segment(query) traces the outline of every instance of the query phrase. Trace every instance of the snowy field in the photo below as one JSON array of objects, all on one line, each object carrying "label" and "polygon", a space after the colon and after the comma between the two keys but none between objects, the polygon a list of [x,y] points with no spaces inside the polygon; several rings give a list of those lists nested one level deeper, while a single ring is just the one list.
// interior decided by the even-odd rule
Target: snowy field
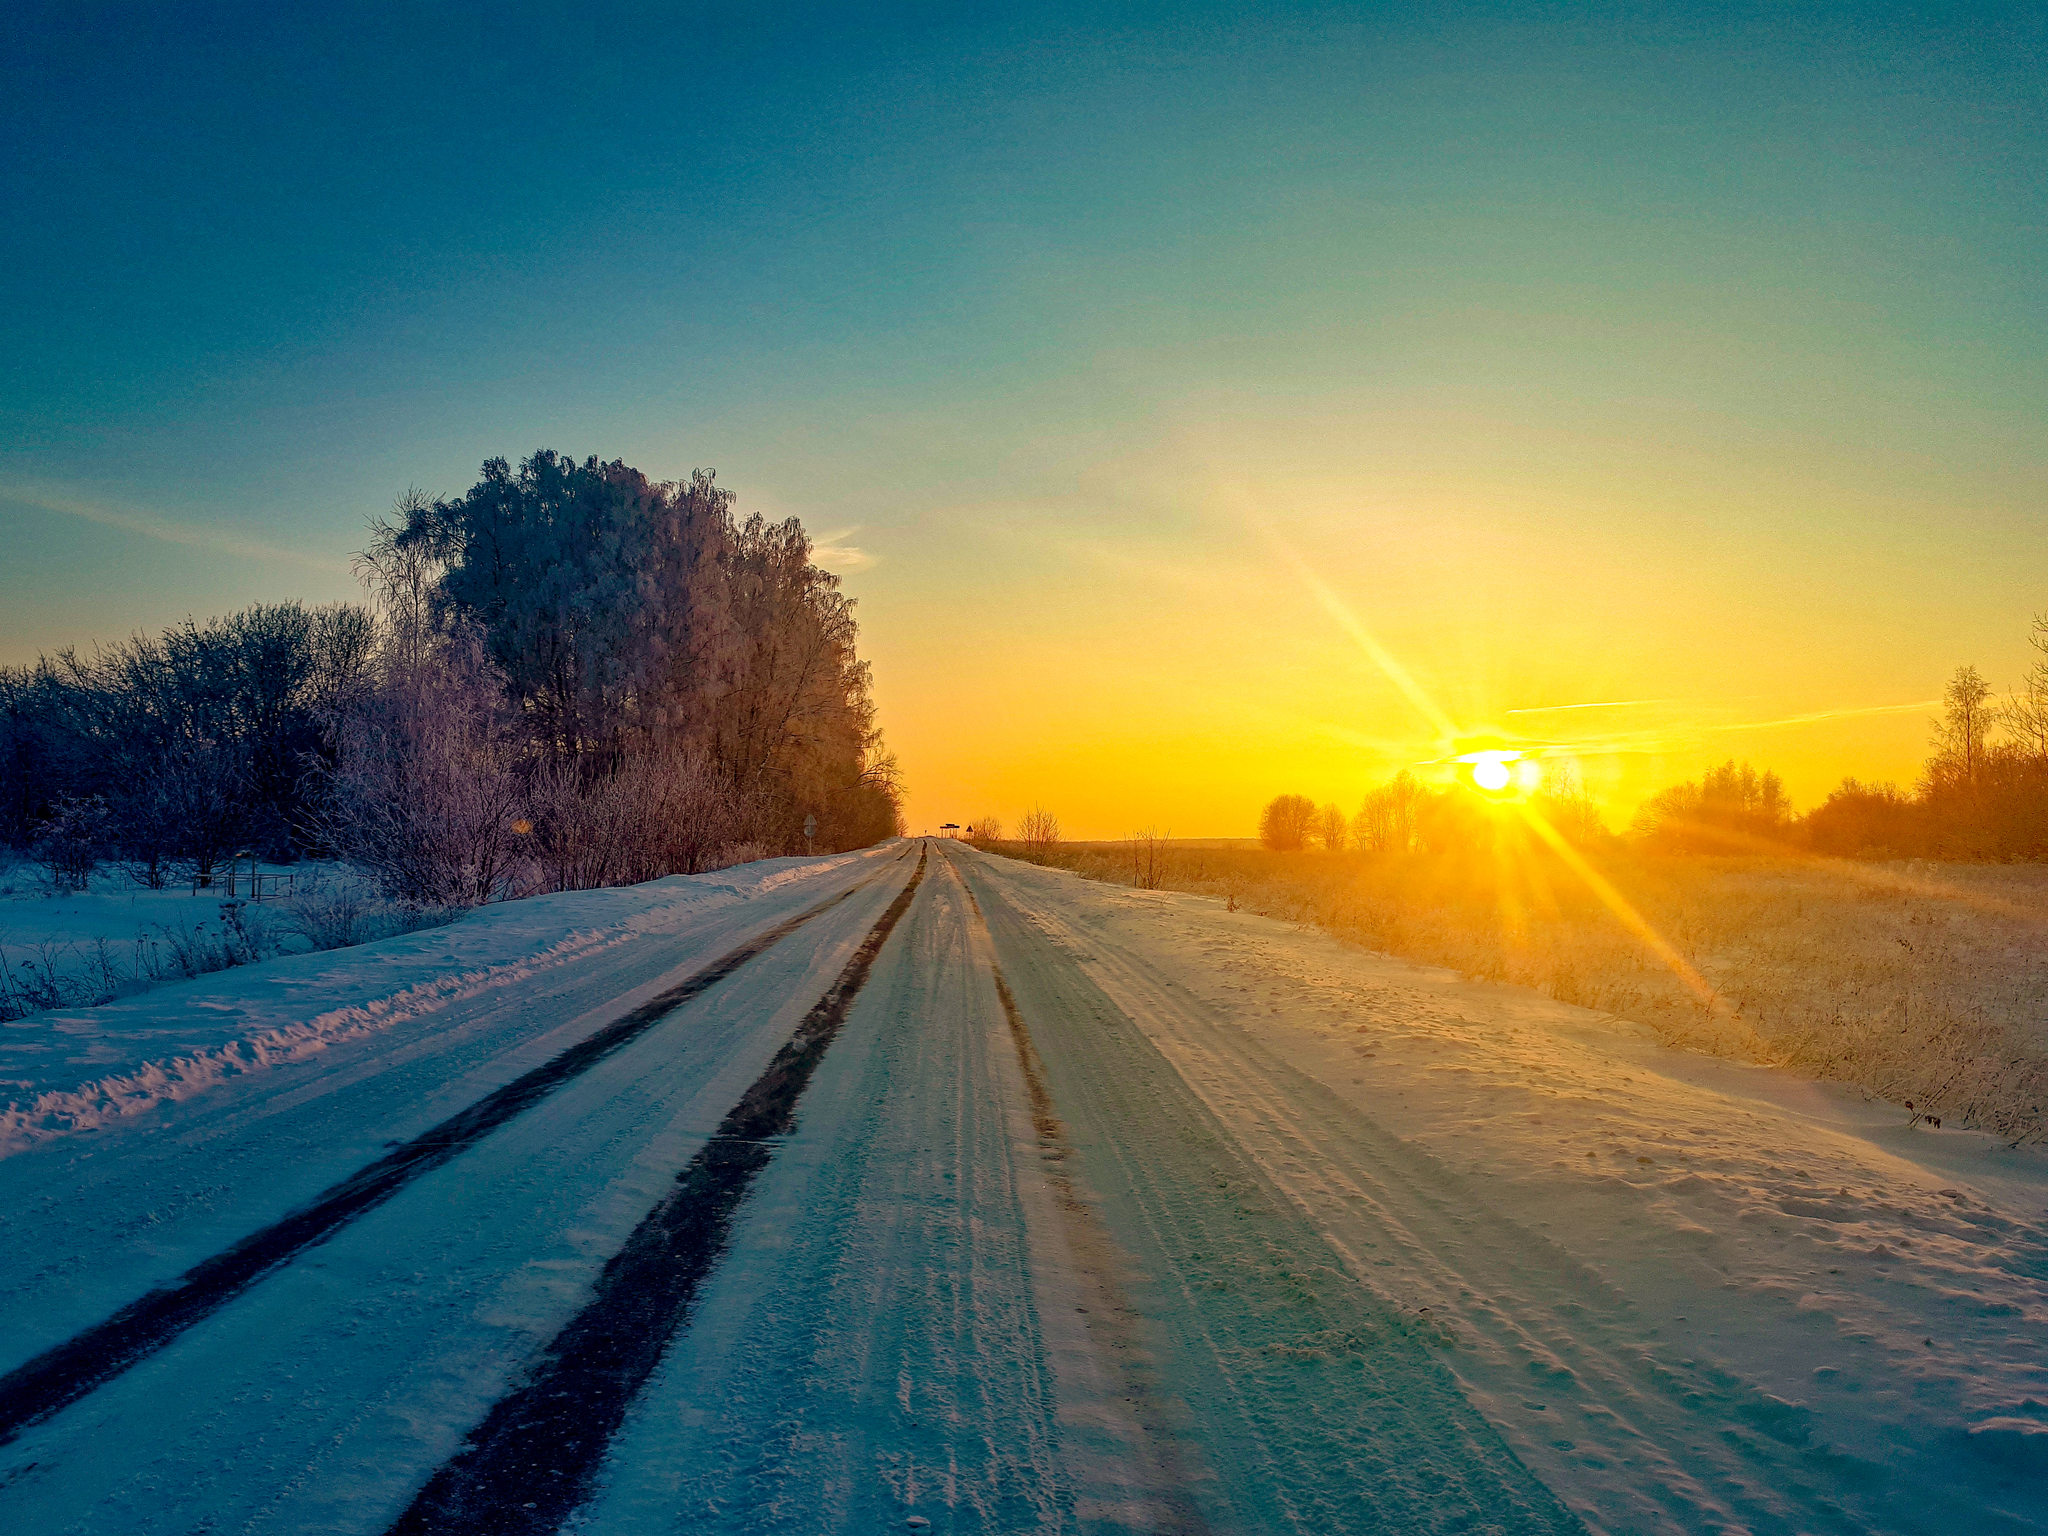
[{"label": "snowy field", "polygon": [[194,893],[188,885],[149,891],[114,873],[95,875],[87,891],[51,890],[37,866],[19,862],[0,867],[0,960],[14,968],[50,969],[62,977],[77,976],[92,968],[100,952],[123,976],[132,976],[163,928],[181,929],[218,920],[219,896]]},{"label": "snowy field", "polygon": [[[1851,1092],[1661,1048],[1642,1031],[1522,989],[1467,982],[1191,895],[1130,891],[945,845],[906,844],[515,904],[360,949],[286,958],[7,1028],[1,1074],[17,1083],[0,1171],[0,1529],[47,1532],[584,1530],[2021,1532],[2048,1526],[2048,1169],[2039,1153],[1922,1127]],[[519,1402],[552,1396],[565,1428],[517,1458],[492,1449]],[[69,1348],[153,1295],[156,1322],[98,1357]],[[643,1368],[571,1371],[601,1329]],[[275,1256],[229,1285],[218,1260],[262,1239]]]},{"label": "snowy field", "polygon": [[[237,870],[234,900],[224,882],[204,889],[183,881],[153,890],[104,865],[81,889],[54,887],[41,867],[20,861],[0,867],[0,1023],[34,1012],[138,994],[156,985],[262,958],[310,952],[436,924],[446,914],[409,912],[379,899],[374,882],[347,865],[311,861],[291,866],[241,864]],[[264,899],[248,899],[252,872],[264,881]]]}]

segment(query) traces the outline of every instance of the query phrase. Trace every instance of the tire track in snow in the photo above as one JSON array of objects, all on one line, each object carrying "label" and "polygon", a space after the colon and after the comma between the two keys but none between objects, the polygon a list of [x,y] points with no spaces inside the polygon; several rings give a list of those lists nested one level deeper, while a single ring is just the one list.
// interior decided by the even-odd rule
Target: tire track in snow
[{"label": "tire track in snow", "polygon": [[877,874],[767,930],[530,1071],[380,1158],[297,1210],[186,1271],[175,1284],[154,1289],[105,1319],[0,1377],[0,1446],[55,1414],[158,1351],[301,1252],[319,1244],[355,1219],[382,1204],[422,1175],[439,1167],[636,1039],[677,1009],[731,975],[770,947],[872,883]]},{"label": "tire track in snow", "polygon": [[1524,1466],[1428,1349],[1433,1325],[1400,1312],[1335,1267],[1329,1248],[1175,1067],[1080,966],[996,891],[990,863],[969,864],[1019,1005],[1042,1030],[1049,1082],[1112,1229],[1150,1277],[1154,1293],[1138,1298],[1165,1340],[1166,1387],[1185,1400],[1216,1477],[1192,1490],[1212,1525],[1240,1532],[1565,1532],[1585,1529]]},{"label": "tire track in snow", "polygon": [[775,1140],[791,1131],[797,1105],[892,930],[907,910],[924,876],[927,858],[923,852],[911,877],[823,997],[806,1014],[792,1036],[678,1177],[675,1188],[646,1216],[597,1279],[594,1297],[547,1347],[525,1384],[498,1402],[455,1457],[438,1470],[390,1529],[391,1536],[554,1532],[586,1500],[595,1473],[628,1408],[682,1325],[699,1286],[724,1252],[735,1212],[753,1181],[773,1160]]},{"label": "tire track in snow", "polygon": [[1089,1344],[1098,1359],[1109,1362],[1121,1399],[1126,1464],[1118,1469],[1120,1523],[1163,1536],[1199,1536],[1210,1529],[1188,1490],[1199,1473],[1168,1423],[1169,1409],[1161,1394],[1158,1368],[1143,1340],[1143,1322],[1126,1295],[1117,1272],[1129,1264],[1077,1182],[1070,1137],[1053,1100],[1033,1037],[994,953],[994,942],[978,900],[948,853],[948,869],[966,897],[975,922],[975,949],[988,967],[1018,1061],[1048,1185],[1057,1203],[1077,1272],[1067,1277],[1093,1304],[1083,1311]]},{"label": "tire track in snow", "polygon": [[727,1253],[609,1448],[594,1496],[565,1528],[629,1536],[905,1529],[910,1516],[929,1520],[933,1531],[1107,1536],[1175,1530],[1142,1467],[1117,1349],[1128,1329],[1106,1342],[1086,1326],[1112,1309],[1094,1278],[1129,1267],[1105,1234],[1100,1252],[1071,1241],[967,894],[939,862],[941,841],[929,877],[803,1100],[800,1126],[738,1214]]}]

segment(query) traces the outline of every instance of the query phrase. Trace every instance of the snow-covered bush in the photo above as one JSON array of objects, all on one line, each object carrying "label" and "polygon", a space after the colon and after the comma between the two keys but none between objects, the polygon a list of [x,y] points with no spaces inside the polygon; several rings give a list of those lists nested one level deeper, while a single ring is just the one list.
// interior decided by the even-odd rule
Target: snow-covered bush
[{"label": "snow-covered bush", "polygon": [[275,940],[264,914],[250,911],[251,904],[243,901],[219,902],[217,922],[161,924],[156,928],[162,945],[164,972],[174,977],[192,978],[255,962],[276,952]]},{"label": "snow-covered bush", "polygon": [[484,653],[481,637],[469,626],[455,626],[434,636],[428,656],[420,665],[394,666],[376,693],[336,723],[335,764],[325,781],[315,821],[329,846],[376,877],[387,898],[419,906],[472,905],[512,894],[523,857],[514,823],[522,819],[521,747],[506,707],[502,681]]},{"label": "snow-covered bush", "polygon": [[412,906],[380,899],[366,883],[358,879],[340,877],[314,881],[305,891],[277,905],[274,918],[286,933],[299,937],[309,951],[328,951],[372,942],[399,934],[439,926],[456,919],[464,909],[458,906]]},{"label": "snow-covered bush", "polygon": [[0,953],[0,1021],[11,1021],[42,1009],[63,1006],[72,999],[73,991],[68,975],[57,967],[57,956],[47,951],[15,961]]},{"label": "snow-covered bush", "polygon": [[323,951],[355,946],[370,936],[372,918],[385,904],[378,902],[373,894],[352,883],[335,883],[310,891],[282,904],[281,920],[304,939],[312,950]]},{"label": "snow-covered bush", "polygon": [[30,953],[8,955],[4,934],[0,934],[0,1021],[17,1019],[40,1010],[97,1005],[142,988],[163,976],[156,937],[139,935],[126,947],[100,935],[86,942],[46,939],[36,944]]},{"label": "snow-covered bush", "polygon": [[[444,924],[461,916],[462,907],[409,906],[379,899],[372,883],[353,872],[322,871],[300,885],[298,895],[282,901],[195,902],[178,894],[149,899],[144,911],[180,910],[188,915],[135,928],[126,935],[50,932],[43,902],[35,903],[42,938],[0,931],[0,1022],[45,1010],[96,1006],[163,982],[193,978],[286,955],[349,947]],[[106,920],[105,908],[71,917],[86,928]]]},{"label": "snow-covered bush", "polygon": [[673,873],[694,873],[770,855],[764,845],[744,838],[747,809],[703,755],[676,750],[626,759],[610,771],[586,778],[573,763],[551,763],[535,771],[525,793],[527,849],[537,867],[539,888],[549,890],[585,889],[639,882]]},{"label": "snow-covered bush", "polygon": [[83,798],[67,797],[60,799],[37,831],[31,846],[32,856],[43,865],[50,888],[55,891],[84,890],[107,852],[110,818],[105,802],[97,797]]}]

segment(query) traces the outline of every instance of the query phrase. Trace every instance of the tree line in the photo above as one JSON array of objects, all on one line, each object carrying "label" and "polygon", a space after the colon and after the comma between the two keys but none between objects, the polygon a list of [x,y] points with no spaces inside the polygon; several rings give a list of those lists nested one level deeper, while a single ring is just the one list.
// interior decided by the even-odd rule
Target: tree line
[{"label": "tree line", "polygon": [[1731,763],[1652,797],[1630,829],[1645,844],[1668,852],[1725,852],[1786,845],[1838,857],[1883,858],[1917,857],[1977,862],[2048,862],[2048,618],[2036,619],[2030,640],[2038,656],[2019,689],[2000,700],[1974,666],[1960,666],[1949,680],[1920,777],[1911,788],[1847,777],[1819,806],[1796,816],[1776,775]]},{"label": "tree line", "polygon": [[749,857],[861,847],[899,831],[900,783],[878,727],[850,600],[817,565],[801,523],[737,516],[731,492],[700,470],[686,481],[656,482],[621,462],[577,461],[544,449],[517,465],[494,458],[468,493],[449,500],[410,493],[380,519],[357,565],[371,601],[312,608],[285,602],[0,671],[0,840],[74,879],[110,858],[149,886],[211,871],[243,849],[273,860],[338,854],[373,872],[394,899],[425,904],[476,902],[532,890],[582,888],[707,869]]},{"label": "tree line", "polygon": [[[1870,858],[1922,857],[1961,861],[2048,862],[2048,615],[2035,620],[2030,641],[2038,656],[2018,689],[2000,699],[1974,666],[1959,667],[1947,684],[1922,774],[1910,789],[1848,777],[1818,806],[1797,815],[1778,775],[1732,759],[1647,799],[1627,831],[1631,841],[1660,852],[1729,853],[1797,848],[1832,856]],[[1431,789],[1405,770],[1368,793],[1354,816],[1300,795],[1277,795],[1260,814],[1259,840],[1274,851],[1440,852],[1477,846],[1496,835],[1474,796],[1455,789]],[[1591,802],[1576,784],[1553,774],[1533,797],[1535,808],[1571,842],[1582,843],[1608,836]]]},{"label": "tree line", "polygon": [[[1258,830],[1260,843],[1269,850],[1287,852],[1315,849],[1327,852],[1356,851],[1371,854],[1441,853],[1468,850],[1497,840],[1497,817],[1473,795],[1457,787],[1431,788],[1406,769],[1366,793],[1356,813],[1347,817],[1341,807],[1300,795],[1278,795],[1262,810]],[[1599,832],[1598,813],[1571,771],[1553,767],[1529,802],[1573,842],[1585,841]]]}]

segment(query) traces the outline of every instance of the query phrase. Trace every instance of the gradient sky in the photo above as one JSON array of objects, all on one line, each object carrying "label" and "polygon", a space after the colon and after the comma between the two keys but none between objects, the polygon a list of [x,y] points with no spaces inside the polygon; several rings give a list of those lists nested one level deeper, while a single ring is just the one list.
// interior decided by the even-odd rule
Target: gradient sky
[{"label": "gradient sky", "polygon": [[1043,801],[1078,835],[1241,835],[1281,790],[1344,803],[1396,769],[1444,757],[1443,722],[1572,755],[1619,823],[1644,793],[1731,754],[1778,768],[1803,807],[1845,773],[1911,780],[1944,676],[1965,661],[2006,687],[2026,668],[2028,620],[2048,605],[2048,12],[2039,7],[1558,6],[905,8],[326,7],[114,6],[16,5],[1,63],[0,661],[286,597],[346,598],[365,520],[410,486],[458,493],[488,455],[600,453],[666,478],[713,466],[749,510],[801,515],[857,597],[885,726],[910,779],[912,829]]}]

